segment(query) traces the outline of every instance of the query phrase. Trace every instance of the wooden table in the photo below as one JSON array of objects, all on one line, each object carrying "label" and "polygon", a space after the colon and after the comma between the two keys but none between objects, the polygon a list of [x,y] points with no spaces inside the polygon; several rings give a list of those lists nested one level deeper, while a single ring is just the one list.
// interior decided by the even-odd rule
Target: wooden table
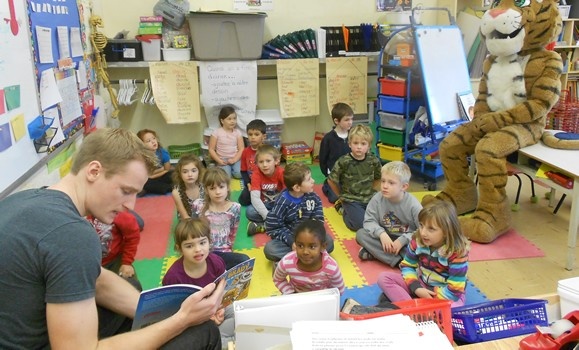
[{"label": "wooden table", "polygon": [[563,150],[551,148],[546,146],[541,142],[537,144],[523,148],[518,151],[518,163],[512,165],[534,178],[536,177],[537,169],[528,166],[529,158],[549,166],[573,179],[573,188],[569,189],[561,186],[549,179],[541,179],[541,181],[547,184],[552,190],[551,200],[554,201],[555,191],[559,191],[567,195],[572,198],[572,202],[569,223],[569,228],[567,246],[567,253],[566,270],[573,270],[575,259],[575,251],[579,221],[579,150]]}]

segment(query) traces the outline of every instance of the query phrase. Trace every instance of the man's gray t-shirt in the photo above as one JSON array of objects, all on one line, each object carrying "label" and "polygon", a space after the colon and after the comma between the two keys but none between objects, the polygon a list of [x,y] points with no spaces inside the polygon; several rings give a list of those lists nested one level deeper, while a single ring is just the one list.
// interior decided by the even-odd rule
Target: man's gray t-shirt
[{"label": "man's gray t-shirt", "polygon": [[46,311],[46,303],[65,303],[79,301],[94,297],[96,280],[100,273],[101,251],[98,237],[93,228],[80,214],[69,197],[62,192],[48,189],[33,189],[16,193],[0,201],[0,283],[0,348],[23,349],[41,349],[50,347],[47,328]]}]

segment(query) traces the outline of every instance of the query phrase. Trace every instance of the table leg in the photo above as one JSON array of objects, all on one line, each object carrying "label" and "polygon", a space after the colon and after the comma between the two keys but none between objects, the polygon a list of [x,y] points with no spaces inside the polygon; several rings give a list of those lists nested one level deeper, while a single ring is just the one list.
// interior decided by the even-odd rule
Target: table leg
[{"label": "table leg", "polygon": [[567,263],[566,270],[573,270],[574,266],[575,258],[575,251],[577,238],[577,234],[579,223],[579,178],[576,177],[574,180],[574,185],[572,193],[572,202],[570,216],[569,221],[568,246]]}]

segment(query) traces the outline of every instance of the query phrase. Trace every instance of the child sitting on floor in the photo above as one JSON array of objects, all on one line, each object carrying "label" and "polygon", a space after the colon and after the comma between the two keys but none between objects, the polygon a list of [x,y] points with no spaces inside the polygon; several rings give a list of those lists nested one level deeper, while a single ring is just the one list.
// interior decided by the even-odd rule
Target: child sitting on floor
[{"label": "child sitting on floor", "polygon": [[237,129],[237,115],[234,108],[230,106],[225,106],[220,111],[218,116],[221,127],[213,131],[210,137],[208,148],[209,154],[215,163],[226,172],[229,176],[237,179],[241,179],[240,164],[240,160],[244,146],[243,137],[239,129]]},{"label": "child sitting on floor", "polygon": [[173,188],[172,181],[172,171],[170,161],[170,157],[168,151],[162,147],[158,139],[157,133],[155,131],[148,129],[142,129],[136,134],[143,142],[146,146],[148,148],[155,152],[159,162],[159,166],[149,177],[143,188],[142,194],[150,193],[153,194],[165,194],[171,192]]},{"label": "child sitting on floor", "polygon": [[358,255],[361,260],[371,260],[375,259],[394,267],[401,261],[404,254],[404,248],[410,240],[413,232],[419,228],[418,214],[423,207],[416,198],[407,192],[411,175],[408,165],[401,161],[391,161],[383,166],[381,170],[381,191],[375,194],[370,201],[366,209],[363,227],[356,232],[356,240],[361,247]]},{"label": "child sitting on floor", "polygon": [[210,225],[212,246],[212,252],[220,256],[225,261],[227,270],[228,269],[250,258],[247,255],[239,253],[233,252],[232,249],[238,229],[240,217],[240,204],[229,200],[230,192],[229,186],[230,182],[230,178],[224,170],[218,167],[213,167],[206,170],[203,180],[203,184],[205,189],[205,197],[195,200],[193,204],[193,211],[197,216],[205,218],[209,221]]},{"label": "child sitting on floor", "polygon": [[247,206],[251,204],[250,192],[251,184],[251,176],[257,169],[256,158],[255,160],[257,149],[263,144],[266,133],[266,126],[265,122],[259,119],[254,119],[247,124],[246,130],[249,144],[243,151],[241,158],[241,174],[244,185],[241,193],[239,197],[239,203],[243,206]]},{"label": "child sitting on floor", "polygon": [[192,208],[193,202],[199,198],[204,198],[205,192],[202,182],[205,169],[201,161],[196,155],[189,153],[181,156],[175,168],[173,179],[175,186],[172,192],[173,197],[179,218],[189,218],[193,216]]},{"label": "child sitting on floor", "polygon": [[326,233],[323,221],[308,219],[299,224],[295,229],[294,246],[294,250],[283,257],[283,259],[278,263],[273,276],[274,283],[282,294],[288,294],[333,288],[337,288],[343,294],[345,287],[342,275],[337,262],[330,256],[326,250]]},{"label": "child sitting on floor", "polygon": [[343,214],[343,219],[346,226],[351,230],[356,231],[363,227],[365,211],[368,203],[379,187],[381,175],[381,164],[378,158],[374,155],[368,152],[371,143],[374,137],[371,129],[365,125],[356,125],[349,133],[348,139],[351,152],[339,158],[336,162],[331,172],[328,177],[328,184],[339,197],[335,204],[335,209]]},{"label": "child sitting on floor", "polygon": [[469,246],[469,242],[461,230],[455,208],[450,202],[436,201],[428,204],[420,212],[419,217],[420,227],[409,244],[404,258],[400,264],[400,272],[393,271],[381,273],[378,277],[377,283],[384,293],[386,298],[393,302],[397,301],[408,300],[412,298],[444,299],[452,301],[451,307],[463,306],[465,301],[465,290],[467,278]]},{"label": "child sitting on floor", "polygon": [[[284,181],[287,187],[277,198],[273,204],[266,218],[266,230],[271,239],[264,247],[264,253],[267,259],[276,262],[282,259],[285,255],[291,251],[294,240],[293,230],[303,221],[309,219],[314,219],[323,222],[324,220],[323,209],[321,200],[317,194],[313,192],[314,186],[314,181],[311,176],[311,171],[309,167],[302,163],[291,163],[285,166],[284,175]],[[334,246],[333,239],[327,235],[325,241],[327,252],[332,253]]]},{"label": "child sitting on floor", "polygon": [[256,152],[256,160],[258,168],[252,175],[251,182],[251,203],[246,210],[246,215],[249,221],[247,232],[249,236],[259,233],[265,232],[265,221],[268,213],[277,197],[284,188],[284,169],[279,166],[280,156],[279,150],[270,145],[261,145]]},{"label": "child sitting on floor", "polygon": [[[172,264],[163,278],[162,285],[185,284],[192,284],[203,287],[213,282],[218,277],[225,272],[226,269],[224,260],[215,254],[210,252],[211,240],[211,236],[209,224],[205,219],[195,219],[190,218],[180,220],[176,227],[174,232],[175,250],[181,254],[181,257]],[[219,326],[222,340],[222,344],[226,344],[234,338],[234,319],[233,306],[230,305],[225,308],[219,309],[211,319]]]}]

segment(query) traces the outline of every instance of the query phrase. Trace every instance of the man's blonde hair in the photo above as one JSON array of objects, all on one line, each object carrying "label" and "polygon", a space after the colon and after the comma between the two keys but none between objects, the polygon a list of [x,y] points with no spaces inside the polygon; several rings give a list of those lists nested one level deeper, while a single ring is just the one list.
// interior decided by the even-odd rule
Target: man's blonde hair
[{"label": "man's blonde hair", "polygon": [[410,180],[411,176],[411,171],[407,164],[401,161],[391,161],[382,166],[381,170],[381,174],[387,174],[397,176],[402,184],[408,184]]},{"label": "man's blonde hair", "polygon": [[359,124],[355,126],[350,130],[348,138],[348,142],[352,142],[353,138],[356,137],[368,142],[370,144],[371,144],[374,138],[371,128],[365,125]]},{"label": "man's blonde hair", "polygon": [[94,131],[85,137],[78,151],[74,156],[71,168],[71,173],[75,175],[85,166],[91,162],[96,161],[100,162],[104,169],[106,177],[110,177],[123,171],[128,163],[133,160],[142,161],[151,174],[160,164],[154,152],[146,147],[142,141],[133,133],[125,129],[104,128]]}]

